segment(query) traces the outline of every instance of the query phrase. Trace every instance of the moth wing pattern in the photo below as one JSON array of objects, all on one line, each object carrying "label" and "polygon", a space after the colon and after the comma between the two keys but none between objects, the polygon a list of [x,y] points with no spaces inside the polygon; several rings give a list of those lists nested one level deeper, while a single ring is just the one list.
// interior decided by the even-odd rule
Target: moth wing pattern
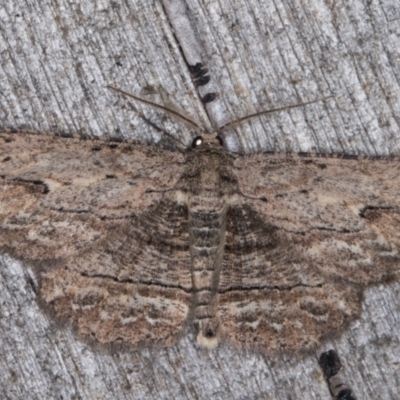
[{"label": "moth wing pattern", "polygon": [[[57,137],[53,135],[14,134],[2,132],[0,136],[1,183],[0,200],[0,249],[24,260],[38,263],[41,280],[40,296],[45,305],[51,305],[56,315],[71,322],[80,333],[101,343],[127,342],[131,344],[148,343],[171,344],[178,338],[190,317],[193,300],[191,246],[188,203],[183,190],[197,190],[193,182],[187,186],[178,183],[182,178],[189,179],[196,169],[187,168],[185,155],[152,146]],[[222,267],[216,288],[219,302],[220,334],[231,342],[249,347],[256,346],[272,352],[286,349],[298,351],[313,348],[330,332],[340,330],[360,313],[362,292],[366,286],[387,281],[399,275],[400,171],[398,159],[351,159],[328,157],[259,154],[237,158],[224,179],[231,187],[219,201],[230,203],[227,207]]]},{"label": "moth wing pattern", "polygon": [[169,193],[181,175],[184,158],[181,154],[145,145],[76,139],[45,135],[0,133],[1,182],[0,199],[0,249],[23,260],[38,262],[41,280],[40,296],[45,305],[52,305],[56,315],[72,322],[83,335],[103,343],[120,342],[138,343],[145,342],[172,343],[181,330],[188,314],[191,282],[187,214],[187,205],[179,204]]},{"label": "moth wing pattern", "polygon": [[232,206],[227,216],[225,256],[220,279],[219,298],[222,332],[230,341],[243,345],[263,347],[273,350],[302,350],[315,347],[327,333],[341,330],[347,323],[359,315],[363,289],[368,285],[386,282],[398,276],[400,269],[400,205],[400,166],[397,160],[377,160],[304,157],[285,155],[255,155],[236,159],[235,163],[238,185],[245,199]]},{"label": "moth wing pattern", "polygon": [[45,302],[52,305],[57,316],[69,321],[78,328],[79,333],[100,343],[126,343],[133,345],[148,343],[167,345],[174,343],[182,331],[188,317],[191,299],[191,285],[189,239],[187,221],[187,207],[169,200],[153,205],[150,209],[126,222],[96,245],[61,264],[42,273],[41,295]]}]

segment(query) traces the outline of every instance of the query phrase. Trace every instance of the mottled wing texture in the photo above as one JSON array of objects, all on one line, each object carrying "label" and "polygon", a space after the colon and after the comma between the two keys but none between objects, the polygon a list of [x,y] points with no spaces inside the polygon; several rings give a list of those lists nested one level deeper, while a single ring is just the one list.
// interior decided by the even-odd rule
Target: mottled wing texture
[{"label": "mottled wing texture", "polygon": [[367,285],[385,282],[398,276],[400,269],[400,160],[326,158],[277,155],[256,155],[237,159],[235,165],[239,188],[245,198],[232,206],[228,214],[225,252],[220,281],[220,308],[223,336],[238,344],[261,347],[267,350],[303,350],[315,347],[327,334],[340,330],[360,313],[362,292]]},{"label": "mottled wing texture", "polygon": [[191,285],[187,206],[178,204],[169,193],[182,174],[184,158],[181,154],[144,145],[64,138],[48,135],[16,134],[0,133],[0,249],[20,259],[37,262],[41,279],[40,296],[45,305],[51,305],[57,317],[72,322],[80,334],[103,343],[121,342],[131,344],[146,342],[168,344],[173,342],[181,330],[188,313]]}]

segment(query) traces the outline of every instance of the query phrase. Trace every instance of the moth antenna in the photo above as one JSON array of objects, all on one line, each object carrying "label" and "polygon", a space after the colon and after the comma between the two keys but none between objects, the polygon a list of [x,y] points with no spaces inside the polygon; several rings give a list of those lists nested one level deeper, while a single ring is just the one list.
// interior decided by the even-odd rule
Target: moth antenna
[{"label": "moth antenna", "polygon": [[155,108],[158,108],[179,118],[195,127],[197,131],[201,133],[203,132],[203,128],[186,116],[174,110],[164,106],[136,96],[132,94],[115,87],[110,85],[107,85],[106,87],[120,93],[124,95],[132,98],[138,101],[151,106]]},{"label": "moth antenna", "polygon": [[147,123],[159,132],[161,132],[164,137],[167,137],[173,141],[178,147],[181,151],[185,151],[187,149],[187,145],[172,135],[164,129],[155,124],[139,111],[129,102],[128,101],[128,106],[141,118]]},{"label": "moth antenna", "polygon": [[215,132],[213,133],[218,134],[228,127],[236,125],[246,120],[263,115],[267,114],[295,108],[304,106],[322,101],[324,101],[335,96],[332,95],[321,99],[315,100],[308,102],[300,103],[281,107],[262,111],[242,117],[227,123],[218,128]]}]

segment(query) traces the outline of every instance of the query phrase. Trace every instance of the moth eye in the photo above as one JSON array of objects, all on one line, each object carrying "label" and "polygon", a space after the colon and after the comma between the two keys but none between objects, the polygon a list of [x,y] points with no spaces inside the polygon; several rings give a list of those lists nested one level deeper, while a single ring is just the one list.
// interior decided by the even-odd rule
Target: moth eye
[{"label": "moth eye", "polygon": [[195,148],[199,146],[203,143],[203,140],[201,136],[198,136],[194,138],[192,143],[192,147]]},{"label": "moth eye", "polygon": [[220,145],[223,146],[224,145],[223,140],[221,136],[218,136],[216,137]]}]

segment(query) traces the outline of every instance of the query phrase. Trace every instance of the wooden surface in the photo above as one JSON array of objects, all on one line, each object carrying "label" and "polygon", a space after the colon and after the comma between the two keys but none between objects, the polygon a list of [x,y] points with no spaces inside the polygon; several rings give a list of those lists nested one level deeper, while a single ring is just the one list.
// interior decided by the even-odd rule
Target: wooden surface
[{"label": "wooden surface", "polygon": [[[324,1],[320,0],[246,1],[186,0],[195,35],[194,52],[185,53],[185,39],[175,32],[161,0],[87,1],[13,0],[0,7],[0,128],[25,129],[61,133],[79,133],[92,136],[118,135],[152,142],[159,139],[159,132],[131,111],[124,99],[104,87],[111,84],[140,95],[163,104],[172,104],[210,129],[227,120],[271,108],[333,96],[326,101],[249,121],[226,137],[229,147],[249,152],[267,150],[341,152],[372,155],[400,153],[400,45],[400,5],[397,0],[373,1]],[[145,348],[132,351],[94,348],[77,340],[67,327],[58,327],[38,306],[35,300],[35,278],[30,267],[4,256],[0,260],[0,396],[9,399],[81,399],[330,399],[330,394],[316,359],[320,351],[335,347],[344,365],[342,373],[359,399],[396,399],[400,397],[400,285],[380,286],[367,290],[360,320],[313,355],[302,357],[286,355],[268,358],[223,344],[211,353],[197,347],[194,333],[189,331],[179,344],[169,349]],[[210,120],[194,85],[184,57],[201,57],[210,70],[210,90],[219,92],[219,97],[209,110]],[[194,134],[184,125],[157,111],[135,104],[153,122],[189,143]]]}]

